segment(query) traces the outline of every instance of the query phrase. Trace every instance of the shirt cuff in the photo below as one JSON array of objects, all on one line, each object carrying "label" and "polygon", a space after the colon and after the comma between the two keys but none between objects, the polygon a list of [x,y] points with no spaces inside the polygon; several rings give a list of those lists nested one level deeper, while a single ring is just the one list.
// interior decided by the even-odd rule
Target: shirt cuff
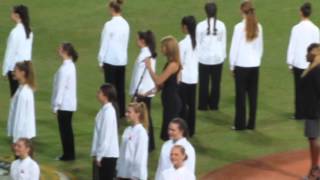
[{"label": "shirt cuff", "polygon": [[54,107],[53,108],[53,112],[56,113],[58,113],[56,112],[60,109],[58,108],[60,107],[56,106]]},{"label": "shirt cuff", "polygon": [[288,66],[289,69],[293,69],[293,66],[291,65]]},{"label": "shirt cuff", "polygon": [[234,66],[230,66],[230,70],[233,71],[234,70]]},{"label": "shirt cuff", "polygon": [[99,163],[100,161],[101,163],[101,161],[103,157],[98,155],[97,154],[96,159]]}]

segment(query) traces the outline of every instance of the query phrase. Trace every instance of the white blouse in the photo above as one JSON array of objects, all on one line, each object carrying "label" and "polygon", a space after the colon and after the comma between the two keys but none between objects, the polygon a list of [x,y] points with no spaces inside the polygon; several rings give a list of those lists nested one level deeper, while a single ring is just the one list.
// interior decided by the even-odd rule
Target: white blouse
[{"label": "white blouse", "polygon": [[40,178],[40,169],[38,165],[34,160],[29,157],[24,158],[26,159],[18,159],[12,162],[10,169],[10,178],[13,180],[39,180]]},{"label": "white blouse", "polygon": [[20,138],[26,138],[30,139],[35,137],[36,135],[36,127],[35,110],[34,97],[34,93],[30,86],[28,85],[20,85],[11,100],[8,120],[7,133],[9,137],[13,137],[13,141],[14,143]]},{"label": "white blouse", "polygon": [[161,177],[160,180],[196,180],[194,173],[193,173],[185,167],[184,166],[177,169],[173,168],[173,167],[169,169],[165,170],[161,173]]},{"label": "white blouse", "polygon": [[76,72],[76,68],[74,62],[70,59],[68,60],[64,60],[62,65],[60,67],[55,75],[54,80],[53,89],[52,102],[52,106],[53,112],[57,112],[58,110],[69,111],[76,111],[77,107],[77,87]]},{"label": "white blouse", "polygon": [[313,23],[309,20],[303,20],[298,24],[293,27],[291,33],[288,50],[287,55],[287,63],[289,66],[289,68],[296,67],[296,68],[305,69],[308,67],[309,63],[308,63],[306,58],[307,50],[308,46],[313,43],[319,43],[320,41],[320,32],[318,27]]},{"label": "white blouse", "polygon": [[[151,90],[155,88],[155,84],[151,77],[151,76],[148,70],[146,69],[145,62],[144,62],[146,59],[151,57],[151,53],[148,47],[145,47],[141,49],[140,53],[137,58],[134,66],[133,73],[131,78],[130,91],[130,95],[134,95],[142,76],[143,76],[141,83],[138,90],[138,94],[144,94]],[[153,58],[151,58],[151,66],[153,70],[154,71],[155,71],[156,65],[156,60]],[[148,96],[151,97],[155,95],[153,95]]]},{"label": "white blouse", "polygon": [[231,46],[230,53],[230,69],[233,70],[235,66],[244,67],[259,67],[261,63],[261,59],[263,54],[263,32],[262,27],[259,23],[258,28],[258,35],[255,39],[251,41],[247,41],[246,37],[245,24],[245,20],[243,20],[243,21],[237,24],[234,29]]},{"label": "white blouse", "polygon": [[176,145],[180,145],[184,147],[186,151],[188,158],[185,162],[185,165],[187,169],[191,172],[195,173],[196,156],[195,151],[193,147],[186,138],[182,138],[175,142],[173,140],[169,140],[165,142],[162,146],[160,155],[155,179],[158,180],[160,180],[161,174],[164,170],[174,167],[173,166],[170,159],[170,157],[171,149]]},{"label": "white blouse", "polygon": [[148,144],[149,138],[146,130],[140,123],[134,126],[130,126],[126,128],[122,136],[122,143],[120,147],[120,154],[119,158],[117,162],[117,177],[126,178],[132,179],[147,180],[147,175],[148,169],[147,171],[148,153]]},{"label": "white blouse", "polygon": [[186,35],[186,37],[182,40],[179,43],[180,56],[182,65],[181,77],[181,81],[184,83],[189,84],[197,84],[198,82],[198,64],[199,62],[197,53],[195,49],[193,49],[190,35]]},{"label": "white blouse", "polygon": [[116,66],[125,66],[127,63],[127,56],[129,37],[130,30],[129,25],[125,19],[121,16],[114,16],[111,20],[105,23],[101,36],[100,51],[99,49],[98,57],[99,65],[102,66],[104,62],[105,63]]},{"label": "white blouse", "polygon": [[196,30],[197,48],[199,57],[199,61],[201,64],[208,65],[215,65],[223,63],[226,57],[226,51],[227,33],[225,25],[223,22],[217,19],[216,22],[217,35],[213,35],[214,29],[214,18],[210,18],[210,35],[207,35],[207,30],[208,26],[207,19],[197,24]]},{"label": "white blouse", "polygon": [[110,103],[106,103],[100,110],[97,115],[95,120],[95,124],[93,142],[92,146],[91,155],[96,157],[96,160],[100,162],[104,157],[109,158],[118,158],[119,156],[118,130],[116,112],[112,104]]},{"label": "white blouse", "polygon": [[16,63],[24,61],[31,61],[32,57],[32,55],[33,33],[31,32],[29,36],[29,38],[27,38],[26,33],[24,27],[22,23],[17,23],[17,24],[11,31],[7,41],[7,45],[4,58],[3,69],[2,75],[6,76],[8,72],[14,70]]}]

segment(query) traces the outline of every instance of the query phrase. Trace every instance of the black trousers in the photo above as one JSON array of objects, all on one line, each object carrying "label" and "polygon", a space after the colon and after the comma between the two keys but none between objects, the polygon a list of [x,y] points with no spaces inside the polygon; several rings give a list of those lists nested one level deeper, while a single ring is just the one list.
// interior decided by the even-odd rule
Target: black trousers
[{"label": "black trousers", "polygon": [[[235,76],[236,98],[235,109],[236,107],[235,114],[235,121],[234,123],[236,130],[242,130],[247,128],[250,129],[254,129],[255,127],[256,116],[257,106],[258,82],[259,74],[259,69],[258,67],[248,68],[239,67],[235,67],[235,72],[234,70]],[[248,95],[249,103],[249,120],[247,125],[246,121],[246,99]]]},{"label": "black trousers", "polygon": [[[213,110],[218,110],[219,108],[220,92],[220,88],[222,72],[223,64],[213,65],[206,65],[199,63],[199,100],[198,109],[201,110],[206,110],[209,108],[208,107]],[[209,85],[211,84],[210,89],[209,91]]]},{"label": "black trousers", "polygon": [[104,63],[103,67],[104,69],[104,75],[105,81],[106,83],[110,83],[114,85],[117,92],[117,100],[119,108],[119,113],[120,117],[124,117],[125,115],[125,108],[126,110],[125,103],[125,66],[115,66],[108,64]]},{"label": "black trousers", "polygon": [[180,86],[179,91],[181,98],[182,104],[182,108],[180,116],[185,120],[188,126],[190,138],[191,137],[195,134],[195,130],[196,112],[196,84],[191,84],[181,83]]},{"label": "black trousers", "polygon": [[71,160],[75,159],[75,155],[74,138],[73,130],[72,125],[72,120],[73,112],[69,111],[64,111],[58,110],[57,114],[59,126],[60,136],[62,145],[63,153],[62,157],[60,158],[63,160]]},{"label": "black trousers", "polygon": [[150,97],[138,97],[137,100],[137,102],[144,102],[146,105],[148,109],[148,113],[149,117],[148,116],[149,122],[149,126],[148,130],[149,138],[149,152],[153,151],[155,149],[155,145],[154,132],[153,123],[151,115],[151,104],[152,98]]},{"label": "black trousers", "polygon": [[103,158],[100,163],[101,163],[101,167],[99,167],[97,166],[95,161],[93,161],[93,180],[113,180],[116,176],[116,166],[117,158]]},{"label": "black trousers", "polygon": [[18,81],[14,79],[14,76],[12,71],[9,71],[7,75],[9,82],[10,89],[10,93],[11,97],[14,95],[19,86],[19,85]]},{"label": "black trousers", "polygon": [[300,69],[295,67],[293,69],[294,81],[295,93],[295,97],[294,102],[295,100],[295,110],[294,117],[297,119],[302,119],[303,109],[302,105],[303,97],[301,90],[301,76],[304,71],[304,69]]}]

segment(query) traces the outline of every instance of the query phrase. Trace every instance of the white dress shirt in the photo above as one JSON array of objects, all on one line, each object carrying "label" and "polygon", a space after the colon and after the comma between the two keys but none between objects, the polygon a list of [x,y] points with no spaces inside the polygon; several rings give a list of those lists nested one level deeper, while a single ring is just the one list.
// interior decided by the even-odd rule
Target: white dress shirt
[{"label": "white dress shirt", "polygon": [[318,27],[309,20],[303,20],[298,24],[293,27],[291,33],[288,50],[287,55],[287,63],[289,66],[289,68],[294,67],[302,69],[306,69],[308,67],[309,63],[308,63],[306,58],[307,50],[308,46],[313,43],[319,43],[320,39],[320,32]]},{"label": "white dress shirt", "polygon": [[29,36],[29,38],[27,38],[26,33],[24,27],[22,23],[17,23],[17,25],[11,31],[7,41],[7,45],[5,53],[3,67],[3,71],[2,75],[5,76],[9,71],[13,71],[15,67],[16,63],[24,61],[31,61],[32,57],[32,55],[33,33],[31,32]]},{"label": "white dress shirt", "polygon": [[196,180],[194,173],[193,173],[185,167],[184,166],[177,169],[173,168],[173,167],[169,169],[165,170],[161,173],[161,177],[160,180]]},{"label": "white dress shirt", "polygon": [[110,103],[106,103],[100,110],[97,115],[95,120],[95,124],[93,142],[91,153],[91,155],[96,157],[96,160],[100,162],[104,157],[109,158],[118,158],[119,156],[118,130],[116,112],[112,104]]},{"label": "white dress shirt", "polygon": [[102,66],[104,62],[105,63],[116,66],[125,66],[127,63],[127,56],[128,46],[129,36],[130,30],[129,25],[125,19],[121,16],[114,16],[111,20],[105,23],[101,36],[100,50],[99,51],[98,57],[99,65]]},{"label": "white dress shirt", "polygon": [[76,75],[76,68],[74,62],[70,59],[66,60],[65,59],[59,69],[55,75],[54,80],[53,90],[52,103],[53,112],[57,112],[57,110],[70,111],[74,112],[77,108],[77,104]]},{"label": "white dress shirt", "polygon": [[40,169],[38,165],[34,160],[29,157],[24,158],[26,159],[18,159],[12,162],[10,169],[10,176],[11,180],[39,180],[40,178]]},{"label": "white dress shirt", "polygon": [[14,143],[20,138],[26,138],[30,139],[36,136],[36,127],[35,110],[34,97],[34,93],[30,86],[28,85],[20,85],[11,100],[8,120],[7,133],[9,137],[13,137],[13,141]]},{"label": "white dress shirt", "polygon": [[261,59],[263,54],[263,32],[262,27],[259,23],[258,26],[258,35],[255,39],[251,41],[247,41],[245,27],[246,23],[244,19],[243,21],[237,24],[234,29],[231,46],[230,53],[230,69],[233,70],[235,66],[244,67],[259,67],[261,63]]},{"label": "white dress shirt", "polygon": [[210,35],[207,35],[207,30],[208,26],[207,19],[199,23],[196,28],[197,50],[198,50],[199,60],[200,63],[206,65],[215,65],[223,63],[226,57],[226,49],[227,33],[225,25],[223,22],[217,19],[216,22],[217,35],[213,35],[214,29],[214,18],[210,18]]},{"label": "white dress shirt", "polygon": [[181,77],[181,81],[184,83],[189,84],[197,84],[198,82],[198,66],[199,62],[196,50],[197,49],[193,49],[190,35],[186,35],[186,37],[182,40],[179,43],[180,56],[182,65]]},{"label": "white dress shirt", "polygon": [[195,173],[195,169],[196,159],[195,151],[193,147],[186,138],[182,138],[175,142],[173,140],[169,140],[165,142],[162,146],[160,155],[155,179],[158,180],[160,180],[161,174],[164,170],[168,169],[173,167],[172,162],[171,164],[170,156],[172,148],[176,145],[180,145],[184,147],[186,151],[188,158],[185,162],[185,166],[190,172]]},{"label": "white dress shirt", "polygon": [[[150,58],[151,57],[151,53],[148,47],[143,47],[145,48],[141,48],[140,53],[137,58],[134,66],[133,73],[131,78],[130,91],[130,95],[134,95],[142,76],[143,74],[143,78],[140,85],[138,90],[138,94],[144,94],[151,90],[155,88],[155,84],[151,77],[150,73],[149,72],[146,68],[145,63],[146,58]],[[153,58],[151,58],[151,66],[153,70],[154,72],[155,70],[156,64],[156,60]],[[154,96],[153,94],[148,97],[150,97]]]},{"label": "white dress shirt", "polygon": [[149,139],[146,129],[140,124],[135,125],[127,127],[124,132],[122,138],[122,143],[120,149],[120,154],[119,158],[117,162],[117,177],[126,178],[132,179],[147,180],[147,175],[148,169],[147,171],[148,153],[148,143]]}]

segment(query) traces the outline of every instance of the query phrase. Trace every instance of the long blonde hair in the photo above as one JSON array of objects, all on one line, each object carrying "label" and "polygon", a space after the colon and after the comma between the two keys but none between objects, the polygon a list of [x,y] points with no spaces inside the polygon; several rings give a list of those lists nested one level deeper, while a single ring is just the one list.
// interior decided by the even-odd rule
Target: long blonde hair
[{"label": "long blonde hair", "polygon": [[246,29],[246,37],[247,41],[253,41],[258,35],[258,30],[259,32],[258,25],[258,21],[256,15],[255,10],[251,1],[249,0],[247,0],[242,3],[240,8],[243,14],[245,14],[246,24],[245,31]]},{"label": "long blonde hair", "polygon": [[146,104],[143,102],[133,102],[128,105],[128,107],[132,108],[134,111],[134,112],[139,114],[139,120],[140,122],[144,127],[148,132],[149,125],[149,121],[148,110]]},{"label": "long blonde hair", "polygon": [[179,46],[177,40],[172,36],[167,36],[163,38],[162,37],[161,44],[161,48],[163,48],[165,49],[164,53],[167,58],[169,62],[174,62],[178,64],[180,70],[181,66],[181,62],[180,57]]}]

